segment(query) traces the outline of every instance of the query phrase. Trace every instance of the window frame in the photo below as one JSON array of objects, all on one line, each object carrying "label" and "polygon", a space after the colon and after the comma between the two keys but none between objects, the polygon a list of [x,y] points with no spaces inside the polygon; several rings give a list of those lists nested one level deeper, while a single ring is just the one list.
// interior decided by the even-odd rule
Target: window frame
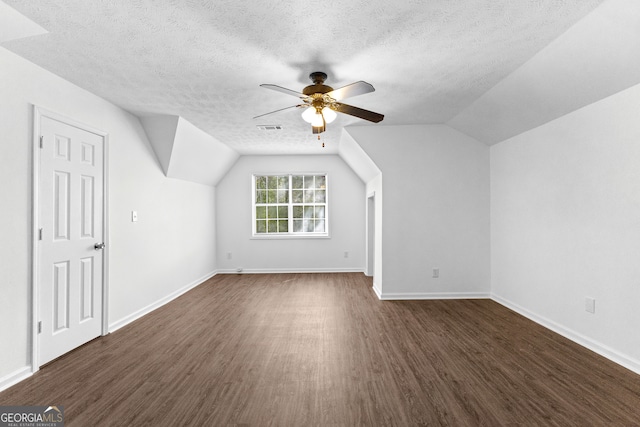
[{"label": "window frame", "polygon": [[[329,203],[329,177],[327,172],[290,172],[274,173],[270,172],[268,173],[253,173],[251,176],[251,204],[252,212],[251,216],[252,224],[251,228],[252,232],[252,239],[307,239],[330,238]],[[293,232],[293,206],[301,203],[294,203],[292,195],[293,190],[293,176],[323,176],[325,180],[325,202],[318,204],[324,206],[325,232]],[[256,229],[257,228],[256,207],[263,206],[274,206],[279,204],[259,203],[256,202],[256,178],[264,176],[268,177],[275,176],[287,176],[289,181],[288,188],[288,201],[286,205],[288,208],[288,214],[287,218],[288,224],[288,232],[272,232],[258,233]],[[316,203],[303,203],[303,205],[316,205]]]}]

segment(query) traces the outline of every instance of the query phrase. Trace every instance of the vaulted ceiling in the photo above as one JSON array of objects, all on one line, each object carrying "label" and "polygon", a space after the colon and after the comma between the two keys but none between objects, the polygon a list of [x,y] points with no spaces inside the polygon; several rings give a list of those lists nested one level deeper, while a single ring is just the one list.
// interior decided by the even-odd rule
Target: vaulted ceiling
[{"label": "vaulted ceiling", "polygon": [[[639,66],[607,77],[608,67],[594,71],[594,81],[563,74],[567,67],[585,67],[580,57],[611,51],[609,44],[587,45],[584,37],[602,41],[602,27],[619,31],[632,42],[619,42],[621,52],[614,60],[640,64],[637,27],[638,6],[631,0],[428,0],[287,1],[283,0],[168,0],[160,2],[151,0],[3,0],[7,4],[45,29],[49,33],[4,42],[1,46],[140,116],[173,115],[183,118],[241,154],[308,154],[337,152],[342,127],[359,125],[378,126],[343,114],[321,136],[325,149],[300,116],[300,110],[291,109],[255,120],[253,116],[297,104],[297,98],[258,87],[265,82],[299,91],[309,83],[308,73],[320,70],[330,75],[327,84],[336,88],[362,79],[372,84],[377,91],[345,100],[349,104],[385,114],[383,125],[446,123],[486,143],[494,143],[640,81]],[[543,82],[520,81],[528,75],[540,76],[542,69]],[[282,125],[282,130],[258,130],[257,125]],[[559,74],[564,77],[546,87],[544,82]],[[604,34],[604,39],[620,40],[620,34]],[[579,22],[592,29],[590,36],[580,29]]]}]

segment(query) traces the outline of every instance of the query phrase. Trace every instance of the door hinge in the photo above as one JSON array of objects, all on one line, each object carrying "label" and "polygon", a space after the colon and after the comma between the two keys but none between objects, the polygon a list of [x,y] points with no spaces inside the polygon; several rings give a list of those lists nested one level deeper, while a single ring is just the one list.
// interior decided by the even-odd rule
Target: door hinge
[{"label": "door hinge", "polygon": [[39,228],[38,236],[38,240],[42,240],[43,230],[43,228]]},{"label": "door hinge", "polygon": [[41,135],[40,138],[40,147],[42,150],[43,146],[43,142],[44,136]]},{"label": "door hinge", "polygon": [[37,331],[39,335],[42,331],[42,322],[40,321],[38,321],[37,330]]}]

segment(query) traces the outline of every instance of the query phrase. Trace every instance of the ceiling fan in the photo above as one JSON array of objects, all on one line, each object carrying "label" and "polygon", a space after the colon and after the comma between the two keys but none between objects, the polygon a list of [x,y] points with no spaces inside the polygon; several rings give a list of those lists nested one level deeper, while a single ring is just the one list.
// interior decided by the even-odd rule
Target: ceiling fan
[{"label": "ceiling fan", "polygon": [[320,134],[326,130],[326,124],[331,122],[337,117],[336,112],[353,116],[376,123],[383,120],[384,115],[339,102],[346,98],[368,93],[375,90],[371,84],[361,81],[353,83],[335,90],[331,87],[324,84],[328,74],[321,72],[313,72],[309,76],[313,84],[306,87],[300,92],[271,84],[263,84],[259,86],[298,97],[303,103],[257,116],[253,119],[293,108],[306,108],[301,117],[311,125],[313,133]]}]

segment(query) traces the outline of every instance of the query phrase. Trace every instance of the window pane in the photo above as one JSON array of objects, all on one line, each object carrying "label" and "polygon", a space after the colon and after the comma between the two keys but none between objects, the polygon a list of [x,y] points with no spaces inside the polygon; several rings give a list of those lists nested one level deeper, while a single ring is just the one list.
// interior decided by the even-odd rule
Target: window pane
[{"label": "window pane", "polygon": [[314,188],[314,176],[304,176],[304,188],[306,189],[310,189]]},{"label": "window pane", "polygon": [[269,219],[273,219],[277,218],[277,206],[268,206],[267,211],[267,215]]},{"label": "window pane", "polygon": [[305,232],[313,232],[314,230],[314,221],[311,219],[307,219],[303,220],[303,228]]},{"label": "window pane", "polygon": [[266,191],[264,190],[257,190],[256,193],[256,203],[266,203]]},{"label": "window pane", "polygon": [[256,206],[256,219],[265,219],[266,217],[266,207],[262,206],[258,206],[257,208]]},{"label": "window pane", "polygon": [[321,175],[315,177],[315,188],[321,189],[325,189],[326,187],[326,177]]},{"label": "window pane", "polygon": [[288,189],[289,187],[289,177],[287,176],[278,176],[278,189]]},{"label": "window pane", "polygon": [[278,220],[268,220],[268,232],[271,233],[276,233],[277,231]]},{"label": "window pane", "polygon": [[259,233],[265,233],[266,231],[266,221],[262,220],[258,220],[257,222],[256,220],[256,232]]},{"label": "window pane", "polygon": [[325,230],[325,221],[323,220],[318,220],[316,221],[315,222],[315,227],[314,231],[317,232],[324,232]]},{"label": "window pane", "polygon": [[266,183],[267,181],[266,176],[256,176],[255,181],[256,179],[256,189],[266,189]]},{"label": "window pane", "polygon": [[313,218],[314,216],[314,208],[311,206],[305,206],[304,209],[304,218]]},{"label": "window pane", "polygon": [[301,206],[293,206],[293,218],[302,218],[303,216],[303,207]]},{"label": "window pane", "polygon": [[267,202],[265,203],[277,203],[277,190],[267,190]]},{"label": "window pane", "polygon": [[288,207],[286,206],[278,206],[278,218],[284,218],[284,219],[288,218]]},{"label": "window pane", "polygon": [[283,232],[288,232],[288,221],[286,220],[282,220],[278,221],[278,232],[282,233]]},{"label": "window pane", "polygon": [[312,190],[305,190],[304,193],[304,202],[307,203],[313,203],[314,201],[314,191]]},{"label": "window pane", "polygon": [[315,218],[318,219],[324,219],[325,217],[325,208],[323,207],[315,207]]},{"label": "window pane", "polygon": [[325,190],[316,190],[315,193],[315,197],[314,201],[317,203],[325,203],[325,198],[326,200],[325,194]]},{"label": "window pane", "polygon": [[289,193],[289,191],[287,190],[277,190],[277,196],[278,198],[277,203],[288,203]]},{"label": "window pane", "polygon": [[293,231],[296,232],[302,232],[303,230],[303,221],[301,220],[294,220],[293,223]]},{"label": "window pane", "polygon": [[303,176],[292,176],[292,188],[295,189],[302,189],[303,187]]},{"label": "window pane", "polygon": [[301,190],[292,190],[292,193],[293,203],[302,203],[303,201],[303,191]]}]

